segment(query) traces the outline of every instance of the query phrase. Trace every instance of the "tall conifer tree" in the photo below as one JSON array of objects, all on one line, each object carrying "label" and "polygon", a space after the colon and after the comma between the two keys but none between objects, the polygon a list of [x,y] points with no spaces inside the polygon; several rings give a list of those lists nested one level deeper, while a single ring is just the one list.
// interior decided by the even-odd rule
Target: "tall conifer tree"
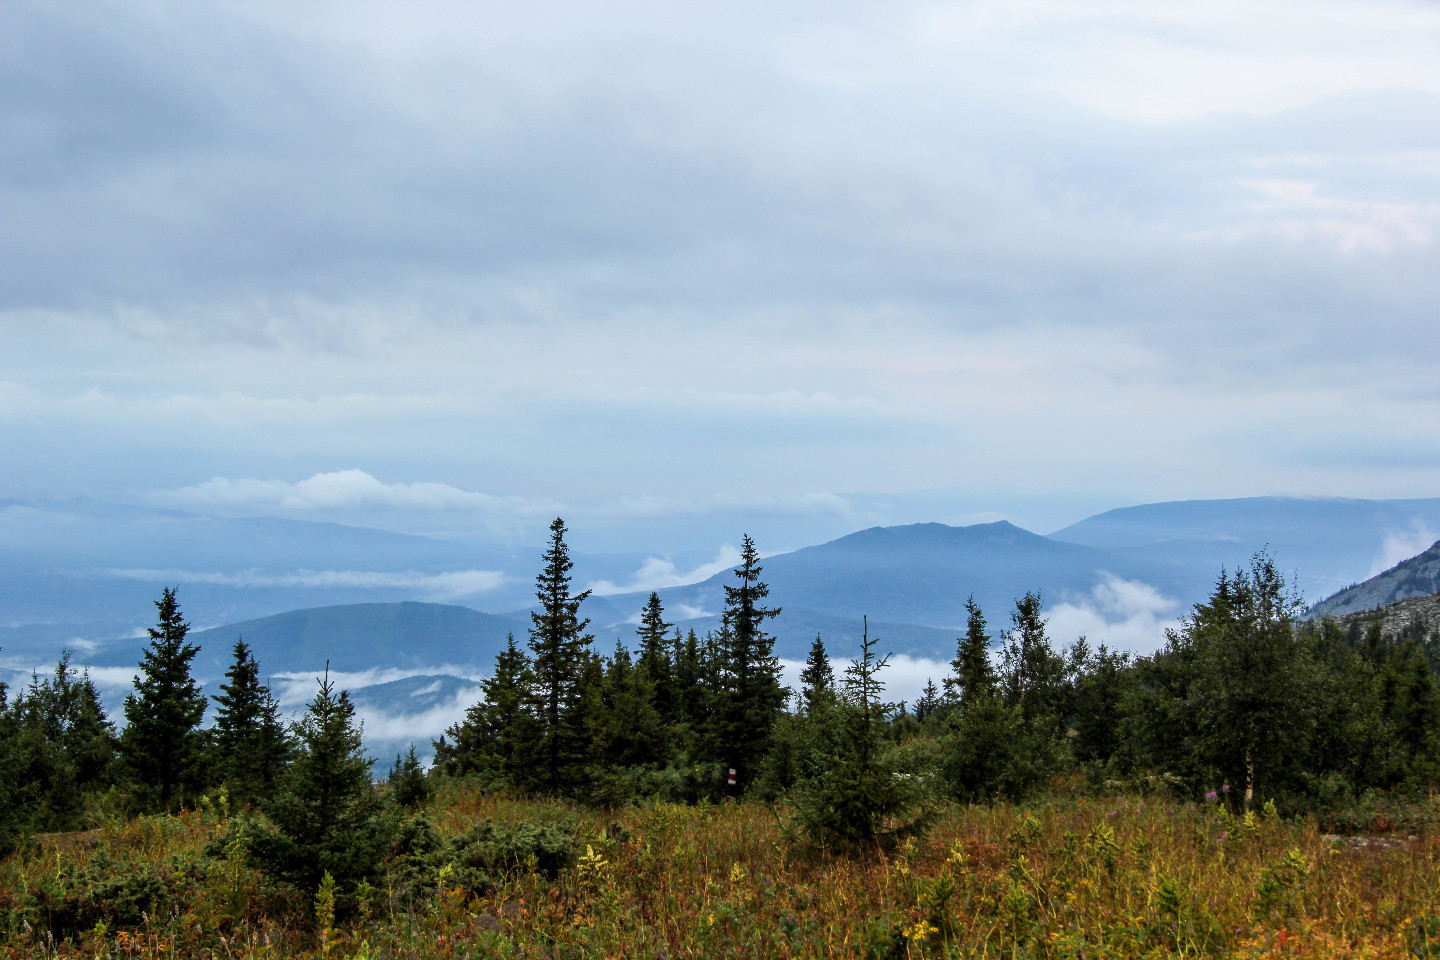
[{"label": "tall conifer tree", "polygon": [[780,681],[779,660],[773,653],[774,638],[764,631],[765,621],[778,615],[780,608],[767,608],[762,605],[769,592],[768,585],[760,580],[759,556],[753,540],[746,534],[742,542],[740,567],[733,571],[739,585],[726,585],[721,635],[723,696],[717,732],[722,759],[737,770],[742,788],[749,785],[747,775],[768,749],[772,726],[784,703],[785,693]]},{"label": "tall conifer tree", "polygon": [[138,782],[154,790],[161,809],[168,810],[187,788],[198,787],[204,740],[199,728],[206,706],[206,699],[190,673],[190,665],[199,648],[186,642],[189,624],[184,621],[173,590],[167,587],[157,603],[158,625],[149,629],[150,642],[140,663],[141,673],[133,681],[135,692],[127,696],[124,707],[127,724],[121,738],[121,747],[126,762]]},{"label": "tall conifer tree", "polygon": [[583,632],[590,621],[578,618],[579,605],[590,595],[589,589],[574,595],[570,594],[572,565],[564,539],[566,529],[562,518],[556,518],[550,526],[550,545],[543,557],[544,567],[535,581],[540,610],[531,614],[530,644],[533,654],[533,671],[538,702],[536,747],[543,774],[543,786],[553,794],[571,789],[578,781],[580,769],[589,758],[581,700],[581,676],[592,637]]},{"label": "tall conifer tree", "polygon": [[953,675],[944,679],[947,696],[963,705],[982,695],[992,692],[995,685],[995,677],[989,654],[990,637],[985,616],[972,595],[966,601],[967,625],[965,635],[958,640],[956,657],[951,662]]},{"label": "tall conifer tree", "polygon": [[233,649],[234,659],[226,673],[227,683],[221,685],[221,694],[216,697],[215,741],[218,772],[232,798],[240,804],[262,802],[272,795],[291,754],[291,744],[284,726],[279,717],[279,706],[268,685],[261,684],[258,664],[251,649],[242,639],[238,639]]},{"label": "tall conifer tree", "polygon": [[677,720],[675,664],[669,652],[667,634],[672,625],[663,620],[664,611],[658,594],[651,591],[636,632],[639,640],[639,657],[636,666],[648,684],[651,703],[664,723],[673,725]]},{"label": "tall conifer tree", "polygon": [[372,761],[365,756],[360,730],[347,691],[336,691],[327,674],[303,718],[296,724],[297,752],[278,795],[263,812],[275,829],[261,829],[249,838],[249,856],[268,873],[306,892],[315,890],[327,872],[344,888],[376,874],[389,842],[388,825],[380,815],[382,806],[371,779]]},{"label": "tall conifer tree", "polygon": [[436,766],[452,776],[485,771],[517,783],[527,780],[526,767],[532,760],[535,734],[532,691],[534,680],[528,656],[518,648],[514,636],[509,634],[506,649],[498,654],[492,675],[482,682],[483,698],[468,709],[464,721],[452,726],[436,743]]},{"label": "tall conifer tree", "polygon": [[1017,601],[1012,616],[1012,627],[1002,654],[1003,677],[1006,697],[1009,705],[1019,707],[1027,723],[1047,713],[1053,714],[1057,711],[1065,667],[1063,659],[1055,653],[1046,632],[1046,621],[1041,617],[1042,601],[1039,593],[1031,591]]},{"label": "tall conifer tree", "polygon": [[812,714],[834,694],[834,674],[821,636],[817,634],[813,642],[804,668],[801,673],[802,691],[802,703],[807,714]]}]

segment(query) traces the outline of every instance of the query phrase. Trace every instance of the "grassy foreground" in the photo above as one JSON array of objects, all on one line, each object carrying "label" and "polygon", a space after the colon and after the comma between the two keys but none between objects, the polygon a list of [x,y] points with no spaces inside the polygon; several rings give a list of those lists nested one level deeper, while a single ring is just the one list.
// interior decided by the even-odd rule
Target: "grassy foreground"
[{"label": "grassy foreground", "polygon": [[[0,862],[2,956],[123,957],[716,957],[1149,957],[1153,956],[1440,957],[1440,839],[1432,834],[1371,840],[1326,838],[1311,823],[1229,816],[1219,806],[1133,798],[1062,799],[1036,805],[948,808],[925,839],[888,855],[855,861],[802,852],[787,842],[777,812],[762,805],[666,806],[604,814],[454,787],[433,802],[426,813],[443,836],[460,834],[478,821],[564,821],[578,832],[580,857],[555,880],[522,865],[480,898],[445,889],[406,902],[384,881],[359,902],[342,900],[332,926],[326,904],[276,888],[234,859],[206,855],[229,825],[217,809],[129,821],[88,833],[47,836],[28,854]],[[66,918],[51,915],[78,874],[114,878],[114,896],[130,898],[135,924],[93,925],[56,940],[51,931]],[[140,875],[156,879],[147,887],[125,881]]]}]

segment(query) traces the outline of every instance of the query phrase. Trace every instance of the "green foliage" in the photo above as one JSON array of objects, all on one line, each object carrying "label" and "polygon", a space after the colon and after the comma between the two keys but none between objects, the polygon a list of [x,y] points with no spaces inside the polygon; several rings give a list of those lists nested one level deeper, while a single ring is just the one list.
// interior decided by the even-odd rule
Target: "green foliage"
[{"label": "green foliage", "polygon": [[575,864],[578,850],[573,823],[537,823],[526,819],[510,826],[488,819],[447,840],[441,836],[429,819],[417,816],[401,824],[390,852],[390,875],[409,901],[422,900],[444,890],[459,890],[468,896],[485,896],[504,878],[533,873],[553,879]]},{"label": "green foliage", "polygon": [[126,725],[119,741],[124,760],[136,783],[150,792],[160,810],[170,810],[203,784],[206,775],[203,766],[206,739],[200,728],[207,702],[190,673],[190,665],[199,648],[185,642],[189,627],[179,610],[174,590],[166,587],[157,603],[158,625],[149,629],[150,645],[143,651],[139,674],[134,680],[135,692],[127,696],[124,705]]},{"label": "green foliage", "polygon": [[5,711],[0,723],[0,764],[3,768],[4,785],[0,785],[0,803],[5,805],[0,821],[9,825],[12,843],[24,832],[74,829],[82,824],[85,798],[113,782],[116,741],[112,724],[107,720],[97,691],[88,674],[71,668],[68,650],[57,664],[53,677],[32,676],[31,682],[6,709],[0,694],[0,709]]},{"label": "green foliage", "polygon": [[[590,621],[579,619],[578,608],[591,591],[570,594],[572,562],[564,538],[566,527],[558,517],[550,526],[551,538],[536,585],[540,610],[531,614],[530,640],[534,689],[537,702],[535,736],[527,746],[534,751],[535,785],[552,794],[573,792],[581,783],[590,757],[587,719],[581,706],[581,678],[592,637],[583,632]],[[524,765],[517,765],[517,775],[528,768]]]},{"label": "green foliage", "polygon": [[227,683],[221,685],[221,694],[214,698],[217,706],[214,733],[217,778],[226,785],[230,797],[239,805],[262,803],[272,796],[294,749],[279,716],[279,706],[268,686],[260,682],[258,664],[244,639],[236,639],[233,664],[226,672]]},{"label": "green foliage", "polygon": [[601,684],[600,706],[591,713],[596,724],[595,737],[597,755],[606,768],[661,764],[671,755],[673,746],[656,703],[656,691],[651,669],[633,664],[629,652],[617,642],[616,650],[610,659]]},{"label": "green foliage", "polygon": [[336,692],[327,675],[296,729],[297,753],[276,797],[263,807],[264,821],[256,825],[247,842],[250,860],[270,875],[302,891],[315,891],[327,872],[347,891],[363,879],[374,879],[390,839],[391,824],[383,818],[381,804],[370,777],[371,761],[365,757],[353,707],[345,691]]},{"label": "green foliage", "polygon": [[33,914],[57,940],[94,928],[101,921],[113,929],[138,926],[165,903],[171,890],[184,884],[186,872],[199,873],[203,866],[151,863],[135,868],[123,869],[102,852],[82,866],[68,864],[40,878],[30,894],[30,906]]},{"label": "green foliage", "polygon": [[982,802],[1003,798],[1022,800],[1063,769],[1065,758],[1063,745],[1055,738],[1050,724],[1027,721],[1020,705],[1011,705],[997,692],[975,696],[953,716],[948,733],[942,739],[942,778],[951,797],[961,802]]},{"label": "green foliage", "polygon": [[433,798],[434,788],[428,779],[412,743],[407,753],[403,758],[397,755],[395,764],[388,778],[391,798],[402,808],[413,809],[424,805]]},{"label": "green foliage", "polygon": [[740,567],[733,571],[739,583],[726,586],[721,632],[715,637],[718,656],[712,660],[716,675],[716,701],[709,745],[723,761],[737,770],[741,790],[748,788],[751,772],[760,764],[770,745],[771,729],[787,695],[780,682],[779,660],[773,653],[774,638],[764,631],[764,622],[780,614],[780,608],[767,608],[762,605],[770,589],[760,578],[759,554],[751,537],[743,536]]},{"label": "green foliage", "polygon": [[842,690],[835,702],[809,718],[822,739],[820,770],[799,784],[794,797],[796,822],[805,842],[822,849],[849,853],[893,848],[902,840],[923,833],[931,817],[922,788],[916,778],[901,773],[892,755],[893,749],[883,735],[888,708],[880,701],[884,685],[876,678],[889,659],[875,656],[876,640],[869,638],[867,621],[860,657],[846,671]]},{"label": "green foliage", "polygon": [[802,685],[802,707],[806,713],[813,713],[828,704],[834,697],[834,675],[822,637],[817,634],[813,642],[800,678]]},{"label": "green foliage", "polygon": [[468,709],[463,721],[454,725],[435,744],[437,767],[452,776],[484,774],[498,780],[521,779],[524,764],[534,752],[533,745],[538,734],[534,718],[532,692],[534,678],[528,656],[518,648],[513,633],[507,637],[507,647],[497,657],[491,676],[482,682],[483,698]]},{"label": "green foliage", "polygon": [[976,603],[972,594],[966,601],[967,619],[966,633],[958,640],[956,657],[951,661],[953,675],[944,679],[947,698],[964,706],[967,702],[987,696],[993,692],[995,684],[995,673],[990,660],[988,626],[981,608]]},{"label": "green foliage", "polygon": [[675,663],[671,653],[668,632],[672,626],[664,620],[664,611],[658,594],[652,591],[642,612],[636,633],[639,641],[637,668],[641,682],[650,688],[649,696],[661,724],[673,726],[681,721]]},{"label": "green foliage", "polygon": [[1046,622],[1041,616],[1042,602],[1039,593],[1031,591],[1016,602],[1016,608],[1012,613],[1012,628],[1006,636],[1001,656],[1000,685],[1007,703],[1018,708],[1028,726],[1042,721],[1057,724],[1063,717],[1065,663],[1054,651],[1046,631]]}]

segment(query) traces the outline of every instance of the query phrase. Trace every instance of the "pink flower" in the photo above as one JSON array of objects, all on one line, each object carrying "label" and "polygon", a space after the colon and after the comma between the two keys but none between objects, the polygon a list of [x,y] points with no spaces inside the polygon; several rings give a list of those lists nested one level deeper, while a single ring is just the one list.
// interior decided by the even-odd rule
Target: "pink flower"
[{"label": "pink flower", "polygon": [[1208,803],[1214,803],[1218,798],[1218,794],[1212,790],[1205,795],[1205,801]]}]

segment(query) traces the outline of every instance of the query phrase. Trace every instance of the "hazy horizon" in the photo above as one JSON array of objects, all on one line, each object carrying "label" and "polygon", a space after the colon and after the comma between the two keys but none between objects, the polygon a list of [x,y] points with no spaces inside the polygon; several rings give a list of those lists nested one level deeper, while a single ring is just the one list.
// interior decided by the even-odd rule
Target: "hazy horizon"
[{"label": "hazy horizon", "polygon": [[1387,498],[1432,495],[1440,477],[1436,241],[1440,215],[1440,8],[1421,2],[1103,4],[699,5],[248,4],[103,2],[76,8],[21,1],[5,7],[0,158],[0,497],[80,496],[233,515],[284,516],[528,542],[559,513],[589,550],[636,530],[630,549],[710,552],[763,525],[779,550],[876,523],[1005,519],[1044,533],[1109,507],[1166,500],[1282,494]]}]

